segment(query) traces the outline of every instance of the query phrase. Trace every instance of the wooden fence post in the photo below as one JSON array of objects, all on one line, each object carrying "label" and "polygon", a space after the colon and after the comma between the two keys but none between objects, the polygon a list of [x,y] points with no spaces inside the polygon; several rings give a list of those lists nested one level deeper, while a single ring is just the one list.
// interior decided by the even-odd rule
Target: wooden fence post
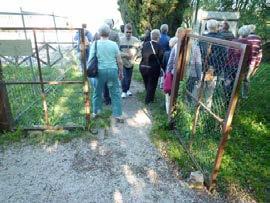
[{"label": "wooden fence post", "polygon": [[10,105],[8,97],[8,92],[7,94],[6,86],[3,79],[2,67],[1,60],[0,61],[0,131],[5,130],[11,130],[13,125],[13,120],[11,112]]}]

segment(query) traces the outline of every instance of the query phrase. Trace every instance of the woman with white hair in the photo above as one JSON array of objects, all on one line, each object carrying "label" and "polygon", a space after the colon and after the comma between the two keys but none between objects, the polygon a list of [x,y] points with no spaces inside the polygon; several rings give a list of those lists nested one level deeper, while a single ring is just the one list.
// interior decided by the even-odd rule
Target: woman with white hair
[{"label": "woman with white hair", "polygon": [[120,51],[116,42],[109,40],[110,28],[108,25],[105,24],[100,27],[98,31],[100,38],[100,40],[95,41],[91,47],[89,59],[90,61],[94,57],[95,49],[95,42],[97,46],[96,53],[98,60],[98,75],[96,79],[96,87],[94,88],[93,99],[93,118],[102,111],[102,94],[105,83],[107,83],[111,97],[112,103],[112,115],[116,120],[118,122],[123,122],[122,113],[122,109],[121,98],[119,88],[119,83],[118,79],[121,80],[123,76],[122,77],[123,71],[123,64],[121,58]]},{"label": "woman with white hair", "polygon": [[161,68],[162,66],[162,61],[164,52],[160,44],[159,45],[160,33],[159,29],[155,29],[151,31],[151,41],[144,43],[142,49],[142,59],[140,65],[140,71],[142,75],[146,91],[145,103],[148,104],[154,101],[154,97],[157,86]]},{"label": "woman with white hair", "polygon": [[180,28],[177,28],[176,32],[174,37],[173,37],[169,40],[169,44],[170,50],[166,51],[165,51],[163,60],[163,64],[166,69],[166,65],[167,66],[170,55],[170,54],[172,50],[175,45],[176,44],[177,44],[179,38],[181,38],[181,35],[185,29],[182,27],[178,27]]},{"label": "woman with white hair", "polygon": [[[177,50],[179,40],[180,38],[180,44],[185,32],[185,29],[181,27],[179,28],[178,28],[175,35],[177,35],[173,38],[171,38],[169,42],[171,49],[168,60],[166,64],[166,70],[167,74],[169,72],[173,74],[174,74],[176,68],[176,64]],[[165,105],[167,114],[169,114],[169,110],[170,96],[170,92],[165,92],[165,90],[164,89],[165,95]]]}]

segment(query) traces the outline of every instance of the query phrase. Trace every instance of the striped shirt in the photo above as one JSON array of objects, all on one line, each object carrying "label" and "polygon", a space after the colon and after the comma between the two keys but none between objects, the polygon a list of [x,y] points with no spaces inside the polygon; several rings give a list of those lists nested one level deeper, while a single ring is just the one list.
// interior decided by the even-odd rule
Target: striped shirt
[{"label": "striped shirt", "polygon": [[[133,36],[132,35],[130,39],[125,38],[127,37],[125,36],[121,38],[120,37],[120,42],[119,46],[121,53],[122,60],[123,62],[123,66],[126,68],[132,68],[137,58],[141,57],[141,50],[140,52],[141,45],[140,41],[135,37]],[[128,56],[130,55],[131,57]]]},{"label": "striped shirt", "polygon": [[249,41],[251,45],[251,50],[252,58],[250,64],[250,66],[254,67],[258,67],[261,61],[262,57],[262,41],[260,37],[254,34],[250,34],[247,38],[248,42]]}]

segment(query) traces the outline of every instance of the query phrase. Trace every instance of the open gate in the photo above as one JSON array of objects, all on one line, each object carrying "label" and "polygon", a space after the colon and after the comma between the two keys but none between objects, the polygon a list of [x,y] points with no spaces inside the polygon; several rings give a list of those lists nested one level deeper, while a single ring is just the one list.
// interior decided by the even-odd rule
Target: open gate
[{"label": "open gate", "polygon": [[[0,96],[0,106],[1,110],[0,119],[0,129],[10,129],[19,128],[31,130],[38,129],[53,129],[88,128],[90,120],[90,111],[89,86],[86,74],[86,63],[82,63],[82,70],[79,68],[73,38],[77,30],[83,37],[84,35],[84,30],[80,28],[68,29],[70,28],[35,28],[31,27],[25,28],[13,27],[15,28],[0,28],[1,39],[0,44],[0,87],[1,91]],[[82,37],[80,42],[82,47],[81,55],[85,60],[85,45],[84,38]]]}]

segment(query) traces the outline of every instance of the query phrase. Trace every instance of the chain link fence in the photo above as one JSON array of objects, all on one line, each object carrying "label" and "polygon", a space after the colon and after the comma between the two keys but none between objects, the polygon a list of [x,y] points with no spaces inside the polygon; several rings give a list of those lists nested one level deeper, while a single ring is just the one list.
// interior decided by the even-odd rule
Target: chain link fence
[{"label": "chain link fence", "polygon": [[32,51],[32,55],[24,56],[10,56],[0,55],[0,59],[2,63],[1,72],[1,81],[5,83],[7,96],[11,111],[12,117],[15,122],[15,127],[30,128],[42,128],[42,126],[78,126],[85,127],[87,122],[85,118],[86,112],[86,95],[89,93],[86,86],[88,85],[87,80],[79,65],[73,40],[76,31],[80,31],[81,29],[50,28],[46,29],[39,28],[33,29],[7,28],[0,31],[1,40],[25,40],[25,36],[31,41]]},{"label": "chain link fence", "polygon": [[[174,78],[174,85],[179,85],[179,89],[174,88],[177,93],[172,92],[172,96],[178,99],[172,98],[175,102],[171,108],[174,110],[171,115],[177,128],[177,133],[182,144],[189,154],[197,169],[201,171],[204,175],[206,182],[210,185],[216,181],[217,172],[220,166],[223,152],[231,127],[231,123],[240,89],[241,81],[244,75],[244,68],[247,60],[246,55],[246,45],[243,44],[189,34],[183,39],[179,54],[179,60],[181,60],[177,68],[182,70],[176,71],[176,74],[183,74]],[[178,82],[175,78],[179,78]]]}]

